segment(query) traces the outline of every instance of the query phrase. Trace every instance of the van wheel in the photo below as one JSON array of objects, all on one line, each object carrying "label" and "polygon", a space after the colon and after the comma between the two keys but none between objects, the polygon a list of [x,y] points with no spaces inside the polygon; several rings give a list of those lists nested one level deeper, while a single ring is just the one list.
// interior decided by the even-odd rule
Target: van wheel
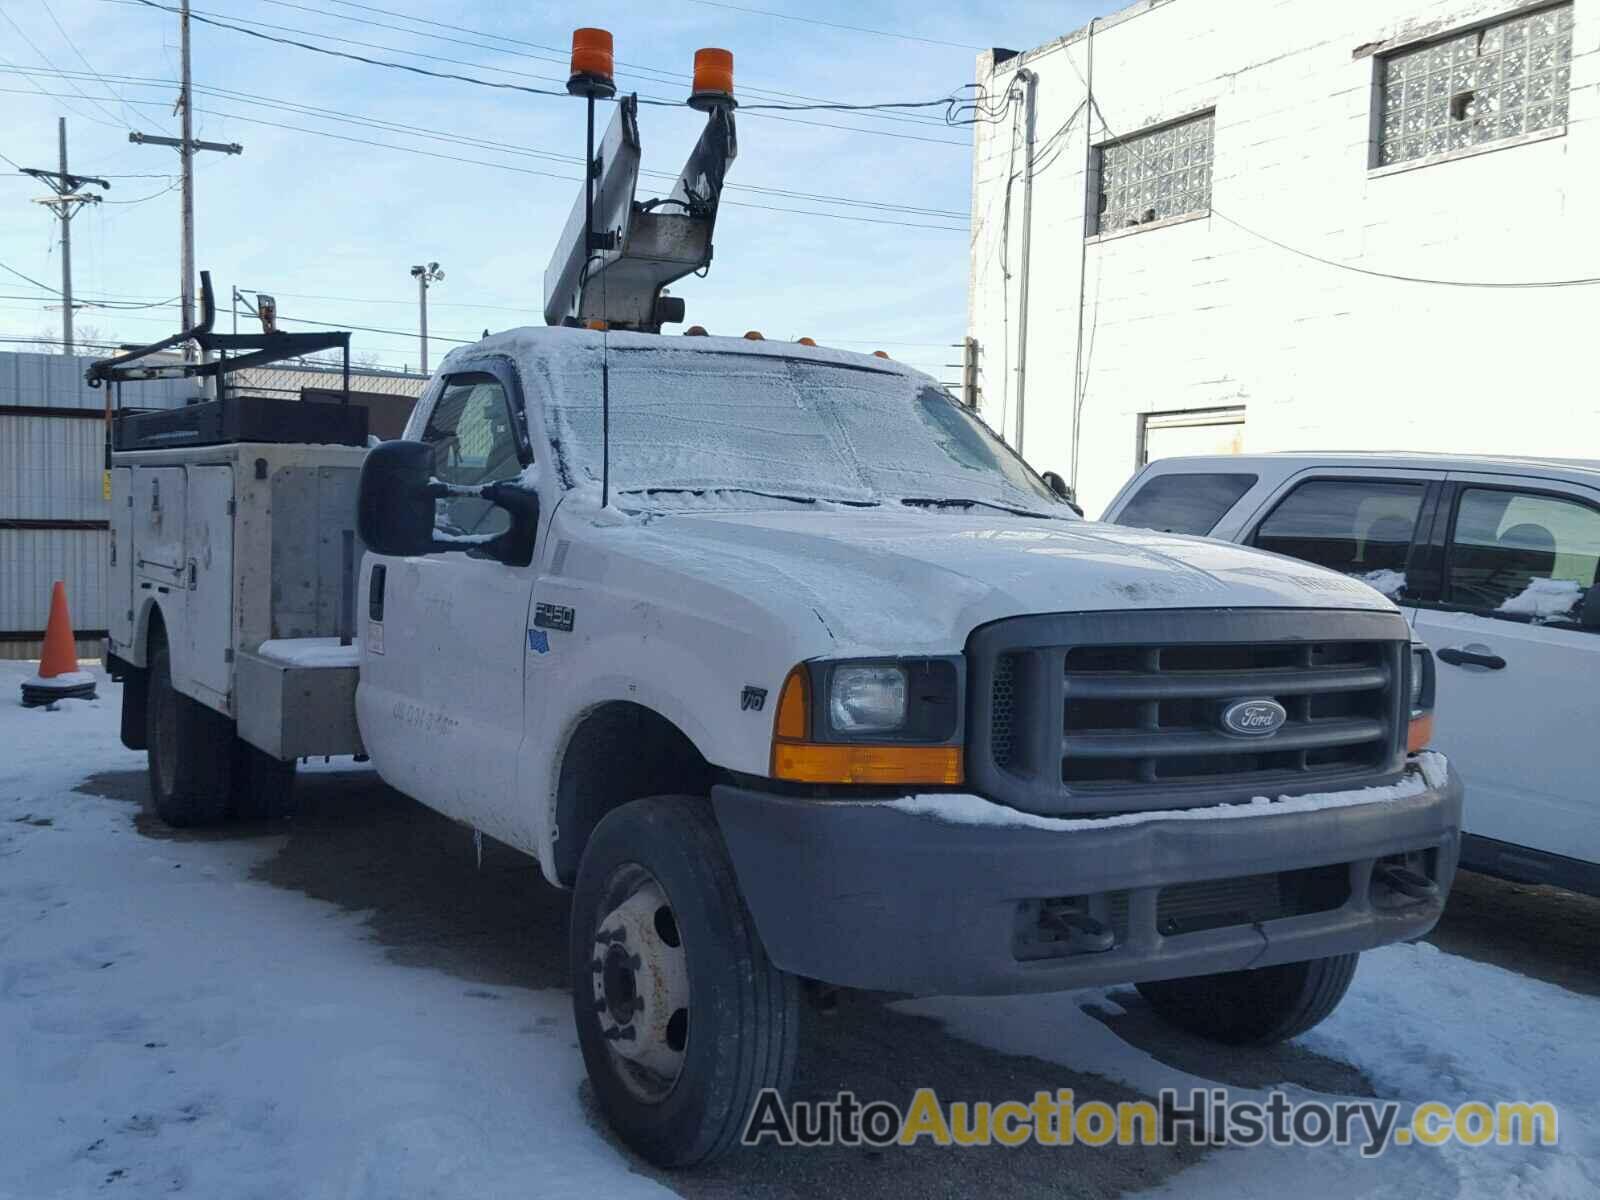
[{"label": "van wheel", "polygon": [[160,642],[152,650],[149,669],[146,726],[149,787],[156,811],[163,822],[174,827],[195,827],[221,823],[229,813],[232,724],[220,714],[177,692],[172,685],[169,648]]},{"label": "van wheel", "polygon": [[234,736],[231,770],[232,815],[243,820],[266,820],[290,815],[293,808],[293,792],[296,764],[293,760],[285,762]]},{"label": "van wheel", "polygon": [[771,965],[740,893],[719,831],[704,798],[664,796],[637,800],[612,811],[598,824],[581,858],[573,899],[570,936],[575,1020],[583,1056],[599,1105],[623,1141],[650,1162],[665,1167],[688,1167],[720,1155],[737,1141],[762,1089],[786,1090],[797,1058],[798,980]]},{"label": "van wheel", "polygon": [[1178,1028],[1215,1041],[1234,1045],[1278,1043],[1306,1032],[1331,1014],[1343,998],[1355,974],[1359,955],[1355,953],[1301,962],[1180,979],[1140,983],[1135,986],[1160,1016]]}]

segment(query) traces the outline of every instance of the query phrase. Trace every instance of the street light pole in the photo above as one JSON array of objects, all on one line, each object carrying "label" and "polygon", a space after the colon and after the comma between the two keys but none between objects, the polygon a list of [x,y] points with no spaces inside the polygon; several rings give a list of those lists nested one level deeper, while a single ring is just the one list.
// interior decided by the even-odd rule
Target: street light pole
[{"label": "street light pole", "polygon": [[417,279],[419,292],[420,365],[422,374],[427,375],[429,371],[428,352],[427,295],[429,285],[444,280],[444,273],[437,261],[414,265],[410,269],[411,275]]}]

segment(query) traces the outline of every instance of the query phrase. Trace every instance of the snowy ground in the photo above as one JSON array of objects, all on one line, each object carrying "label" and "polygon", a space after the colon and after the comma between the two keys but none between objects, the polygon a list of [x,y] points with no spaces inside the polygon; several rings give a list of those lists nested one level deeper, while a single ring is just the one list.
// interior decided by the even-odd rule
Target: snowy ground
[{"label": "snowy ground", "polygon": [[1472,959],[1420,943],[1366,955],[1350,997],[1332,1019],[1288,1048],[1226,1052],[1163,1029],[1125,987],[1035,998],[898,1002],[852,995],[832,1017],[807,1015],[799,1096],[825,1096],[841,1088],[902,1102],[923,1083],[949,1098],[1004,1099],[1072,1086],[1081,1100],[1153,1096],[1159,1088],[1227,1085],[1243,1096],[1283,1084],[1302,1094],[1445,1100],[1548,1099],[1562,1107],[1561,1145],[1542,1149],[1395,1148],[1375,1162],[1345,1150],[1050,1149],[762,1150],[740,1153],[692,1177],[653,1174],[617,1146],[593,1115],[561,985],[564,904],[518,855],[491,845],[479,864],[466,834],[380,788],[368,773],[340,770],[304,778],[305,811],[293,824],[175,837],[140,811],[143,759],[116,742],[117,688],[51,712],[15,706],[23,665],[0,663],[0,1199],[35,1200],[78,1195],[355,1198],[640,1195],[1113,1195],[1148,1191],[1175,1197],[1389,1196],[1588,1197],[1600,1194],[1600,1142],[1591,1123],[1600,1088],[1593,934],[1600,905],[1559,893],[1470,882],[1463,890],[1471,922],[1445,922],[1436,941],[1476,955]]}]

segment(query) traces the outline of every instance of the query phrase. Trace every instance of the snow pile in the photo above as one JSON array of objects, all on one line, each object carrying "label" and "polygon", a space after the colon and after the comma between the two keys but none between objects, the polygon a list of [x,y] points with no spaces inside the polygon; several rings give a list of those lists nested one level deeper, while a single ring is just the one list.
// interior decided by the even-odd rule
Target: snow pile
[{"label": "snow pile", "polygon": [[1547,579],[1532,579],[1523,591],[1501,603],[1497,610],[1502,613],[1528,615],[1538,619],[1568,616],[1583,597],[1583,589],[1577,582],[1569,580]]},{"label": "snow pile", "polygon": [[[134,806],[73,791],[73,785],[98,772],[141,772],[145,758],[117,743],[119,692],[100,675],[102,701],[63,701],[56,712],[0,704],[0,840],[0,1199],[184,1194],[214,1200],[265,1196],[331,1200],[664,1197],[595,1126],[582,1097],[583,1065],[572,1038],[570,1000],[565,992],[475,987],[440,972],[396,966],[367,938],[363,917],[250,878],[252,869],[281,848],[276,837],[150,841],[133,831]],[[13,688],[34,667],[0,663],[0,687]]]},{"label": "snow pile", "polygon": [[93,673],[82,669],[69,672],[63,672],[51,677],[35,674],[22,681],[29,687],[52,688],[67,688],[95,682],[98,677]]},{"label": "snow pile", "polygon": [[1356,576],[1362,581],[1392,600],[1398,600],[1402,595],[1407,583],[1406,572],[1387,569],[1378,569]]},{"label": "snow pile", "polygon": [[1058,832],[1143,824],[1155,821],[1223,820],[1308,812],[1405,799],[1442,786],[1449,776],[1446,756],[1430,751],[1419,757],[1418,769],[1394,785],[1271,799],[1259,795],[1247,803],[1120,814],[1095,818],[1051,818],[1028,813],[969,794],[921,794],[888,801],[886,806],[906,813],[963,825],[1035,828]]}]

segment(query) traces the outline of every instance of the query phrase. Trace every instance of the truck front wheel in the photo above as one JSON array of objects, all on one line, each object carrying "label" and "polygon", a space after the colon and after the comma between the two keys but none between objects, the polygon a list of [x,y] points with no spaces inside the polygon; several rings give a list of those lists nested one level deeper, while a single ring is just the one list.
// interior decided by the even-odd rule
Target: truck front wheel
[{"label": "truck front wheel", "polygon": [[169,648],[160,642],[152,649],[148,677],[148,694],[145,707],[149,787],[156,812],[163,822],[173,827],[193,827],[220,823],[228,817],[230,797],[230,765],[233,736],[232,724],[226,718],[177,691],[172,684]]},{"label": "truck front wheel", "polygon": [[1141,983],[1135,986],[1159,1015],[1181,1029],[1225,1044],[1267,1044],[1283,1041],[1307,1031],[1328,1016],[1343,998],[1354,976],[1359,955],[1354,953],[1308,961],[1180,979]]},{"label": "truck front wheel", "polygon": [[570,934],[574,1008],[579,1041],[598,1104],[626,1144],[660,1167],[684,1167],[707,1161],[734,1145],[763,1088],[787,1089],[797,1055],[798,981],[771,965],[740,893],[719,831],[704,798],[664,796],[638,800],[612,811],[598,824],[581,858],[573,899]]}]

